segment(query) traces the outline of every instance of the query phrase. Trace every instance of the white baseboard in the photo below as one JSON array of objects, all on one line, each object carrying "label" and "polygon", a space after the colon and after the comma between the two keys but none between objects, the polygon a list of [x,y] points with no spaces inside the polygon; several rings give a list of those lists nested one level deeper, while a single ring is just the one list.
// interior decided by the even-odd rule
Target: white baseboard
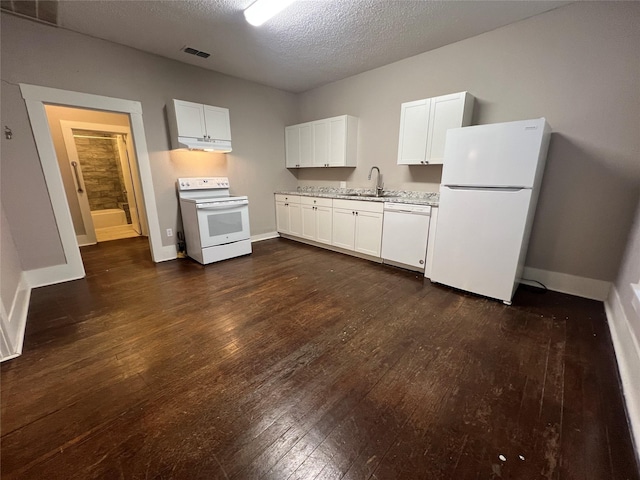
[{"label": "white baseboard", "polygon": [[610,296],[605,303],[605,309],[611,334],[621,379],[628,418],[633,437],[634,437],[637,456],[640,460],[640,390],[638,386],[640,382],[640,339],[636,338],[630,324],[630,320],[626,315],[619,295],[615,287],[612,287]]},{"label": "white baseboard", "polygon": [[594,279],[538,269],[525,266],[521,283],[536,286],[538,285],[533,282],[529,282],[526,280],[534,280],[542,283],[550,290],[573,295],[594,300],[605,301],[607,298],[611,289],[611,282]]},{"label": "white baseboard", "polygon": [[272,231],[274,232],[270,232],[251,236],[251,242],[253,243],[257,242],[274,238],[278,238],[279,236],[278,232]]},{"label": "white baseboard", "polygon": [[35,288],[83,278],[85,275],[83,267],[81,274],[68,264],[59,265],[30,270],[25,272],[26,280],[30,288]]},{"label": "white baseboard", "polygon": [[163,246],[159,248],[156,252],[158,256],[153,258],[154,262],[158,263],[177,259],[177,245],[170,245],[168,246]]},{"label": "white baseboard", "polygon": [[31,292],[31,288],[28,283],[26,274],[23,273],[18,284],[12,303],[8,313],[4,304],[2,304],[1,317],[2,315],[2,355],[0,361],[4,361],[17,356],[22,353],[26,323]]}]

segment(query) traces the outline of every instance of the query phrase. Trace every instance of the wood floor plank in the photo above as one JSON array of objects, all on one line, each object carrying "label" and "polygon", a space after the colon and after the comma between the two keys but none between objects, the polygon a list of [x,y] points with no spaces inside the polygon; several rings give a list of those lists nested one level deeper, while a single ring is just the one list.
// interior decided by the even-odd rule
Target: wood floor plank
[{"label": "wood floor plank", "polygon": [[172,478],[177,479],[440,479],[515,478],[568,479],[640,479],[626,419],[615,360],[602,303],[520,287],[511,306],[432,284],[417,274],[281,239],[258,242],[252,255],[204,266],[187,259],[153,264],[144,238],[133,238],[81,248],[87,276],[80,280],[33,290],[23,356],[1,365],[2,479]]}]

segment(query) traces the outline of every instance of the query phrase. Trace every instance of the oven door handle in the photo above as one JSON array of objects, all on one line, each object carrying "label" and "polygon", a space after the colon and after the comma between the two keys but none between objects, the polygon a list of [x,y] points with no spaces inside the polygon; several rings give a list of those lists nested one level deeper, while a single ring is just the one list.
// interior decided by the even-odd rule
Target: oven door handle
[{"label": "oven door handle", "polygon": [[238,202],[221,203],[219,202],[215,203],[203,204],[196,204],[196,208],[200,210],[226,210],[248,205],[248,201],[240,201]]}]

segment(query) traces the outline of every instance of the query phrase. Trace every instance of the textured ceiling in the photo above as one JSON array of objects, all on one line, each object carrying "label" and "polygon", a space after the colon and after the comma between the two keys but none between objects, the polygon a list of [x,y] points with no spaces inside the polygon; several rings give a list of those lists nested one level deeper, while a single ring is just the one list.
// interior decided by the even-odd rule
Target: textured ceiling
[{"label": "textured ceiling", "polygon": [[[300,92],[495,29],[571,2],[565,1],[478,1],[301,0],[295,3],[260,27],[253,27],[244,20],[243,11],[254,0],[122,1],[59,1],[58,24],[65,28],[184,62],[293,92]],[[189,55],[181,51],[185,45],[212,54],[206,59]]]}]

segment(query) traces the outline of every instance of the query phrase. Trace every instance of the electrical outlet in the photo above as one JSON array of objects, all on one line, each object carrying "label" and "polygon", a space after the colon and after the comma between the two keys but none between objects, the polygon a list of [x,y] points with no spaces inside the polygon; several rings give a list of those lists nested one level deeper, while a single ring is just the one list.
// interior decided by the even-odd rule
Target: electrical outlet
[{"label": "electrical outlet", "polygon": [[346,181],[341,181],[340,184],[340,188],[346,188]]},{"label": "electrical outlet", "polygon": [[167,228],[169,229],[166,229],[166,233],[167,237],[172,237],[173,235],[173,230],[171,228]]}]

